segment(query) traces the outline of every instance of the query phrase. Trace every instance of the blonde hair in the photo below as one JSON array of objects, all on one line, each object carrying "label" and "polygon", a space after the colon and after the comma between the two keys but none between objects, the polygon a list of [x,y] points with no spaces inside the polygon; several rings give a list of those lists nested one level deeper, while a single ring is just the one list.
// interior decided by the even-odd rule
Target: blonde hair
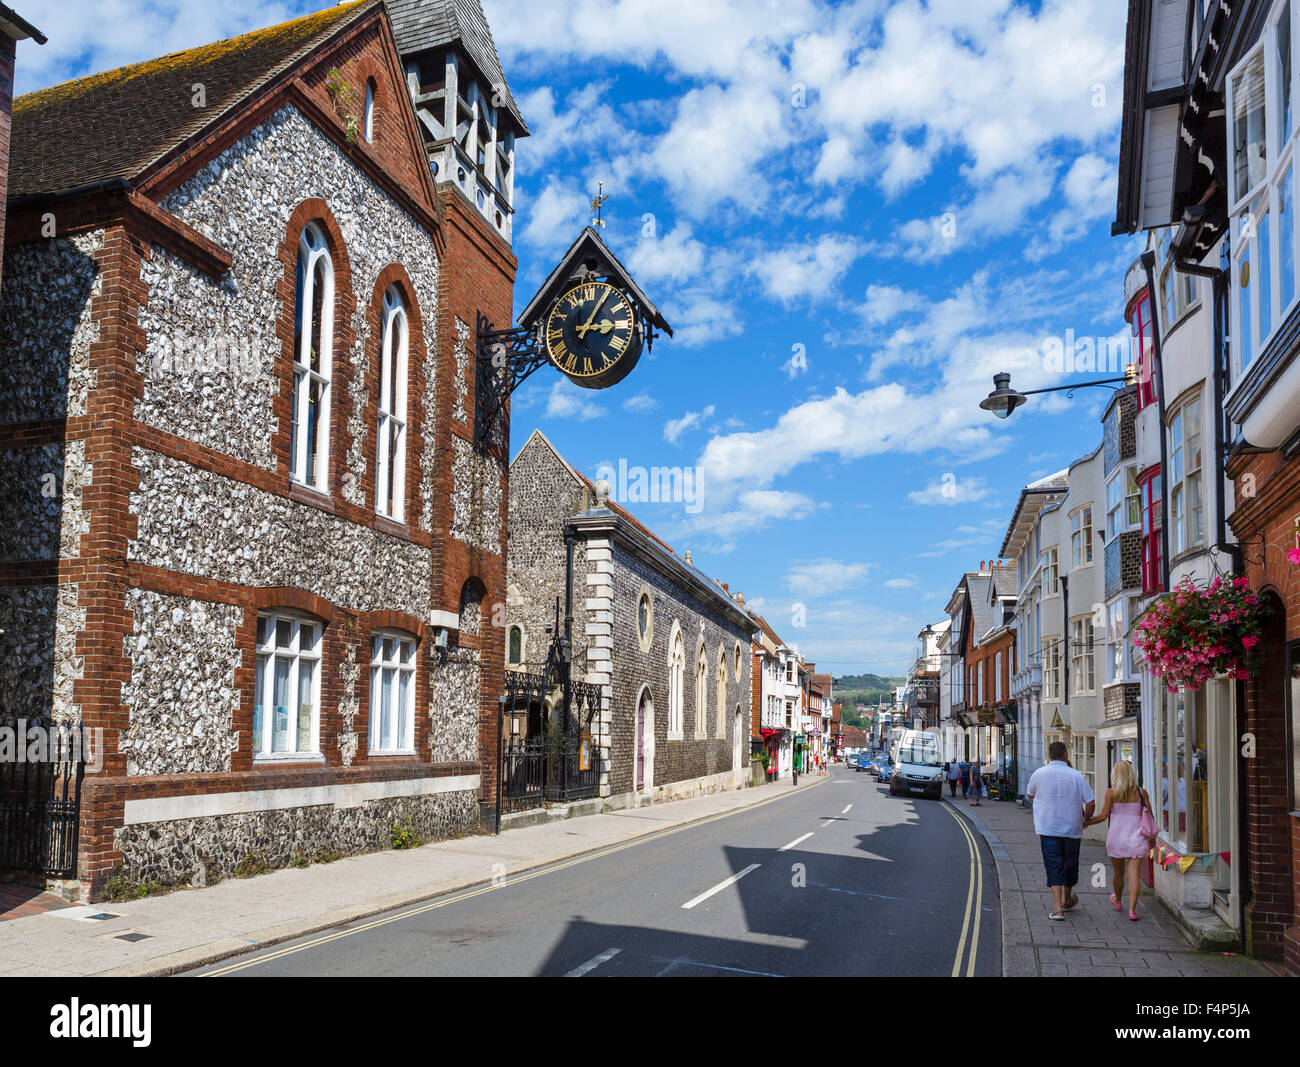
[{"label": "blonde hair", "polygon": [[1122,803],[1139,802],[1141,798],[1141,789],[1132,763],[1126,760],[1121,760],[1115,764],[1112,774],[1112,789],[1115,802]]}]

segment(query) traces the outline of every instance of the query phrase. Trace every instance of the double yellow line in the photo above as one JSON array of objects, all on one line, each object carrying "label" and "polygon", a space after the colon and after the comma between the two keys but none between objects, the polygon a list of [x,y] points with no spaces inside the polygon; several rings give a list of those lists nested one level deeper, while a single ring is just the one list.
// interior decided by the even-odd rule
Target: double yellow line
[{"label": "double yellow line", "polygon": [[967,842],[970,859],[970,875],[964,920],[951,974],[952,977],[961,977],[963,955],[966,951],[969,936],[969,954],[967,958],[966,977],[974,977],[978,945],[983,890],[982,861],[980,851],[966,820],[958,814],[949,805],[944,806],[961,828]]}]

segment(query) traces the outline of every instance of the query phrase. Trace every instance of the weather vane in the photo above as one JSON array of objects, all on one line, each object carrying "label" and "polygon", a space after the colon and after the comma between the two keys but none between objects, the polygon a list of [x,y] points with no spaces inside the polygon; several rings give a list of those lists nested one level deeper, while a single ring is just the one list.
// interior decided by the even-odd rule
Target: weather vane
[{"label": "weather vane", "polygon": [[591,209],[595,214],[595,218],[592,219],[592,225],[602,229],[606,227],[603,218],[603,204],[609,199],[608,195],[603,194],[603,181],[598,181],[598,192],[591,202]]}]

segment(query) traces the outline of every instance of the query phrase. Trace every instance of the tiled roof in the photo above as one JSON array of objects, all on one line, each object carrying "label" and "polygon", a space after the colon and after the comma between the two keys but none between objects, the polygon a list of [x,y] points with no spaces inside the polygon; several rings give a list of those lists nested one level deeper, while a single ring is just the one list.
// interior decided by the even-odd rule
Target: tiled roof
[{"label": "tiled roof", "polygon": [[523,135],[529,132],[507,83],[491,31],[479,0],[387,0],[398,51],[404,56],[459,43],[487,82],[492,92],[500,92],[502,101]]},{"label": "tiled roof", "polygon": [[[115,179],[134,180],[177,148],[241,104],[257,88],[289,68],[348,23],[380,7],[380,0],[358,0],[244,35],[56,85],[21,96],[13,102],[9,190],[10,198],[48,195]],[[194,107],[194,85],[202,84],[207,106]]]}]

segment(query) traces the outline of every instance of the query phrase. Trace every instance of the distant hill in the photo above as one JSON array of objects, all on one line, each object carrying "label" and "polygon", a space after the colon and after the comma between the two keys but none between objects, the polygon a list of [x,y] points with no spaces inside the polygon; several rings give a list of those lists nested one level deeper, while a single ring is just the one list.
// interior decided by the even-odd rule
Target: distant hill
[{"label": "distant hill", "polygon": [[883,696],[888,700],[892,700],[894,688],[906,682],[906,676],[894,677],[868,673],[856,675],[848,675],[833,678],[833,700],[844,705],[843,721],[851,725],[860,725],[859,717],[854,710],[855,703],[878,704]]}]

